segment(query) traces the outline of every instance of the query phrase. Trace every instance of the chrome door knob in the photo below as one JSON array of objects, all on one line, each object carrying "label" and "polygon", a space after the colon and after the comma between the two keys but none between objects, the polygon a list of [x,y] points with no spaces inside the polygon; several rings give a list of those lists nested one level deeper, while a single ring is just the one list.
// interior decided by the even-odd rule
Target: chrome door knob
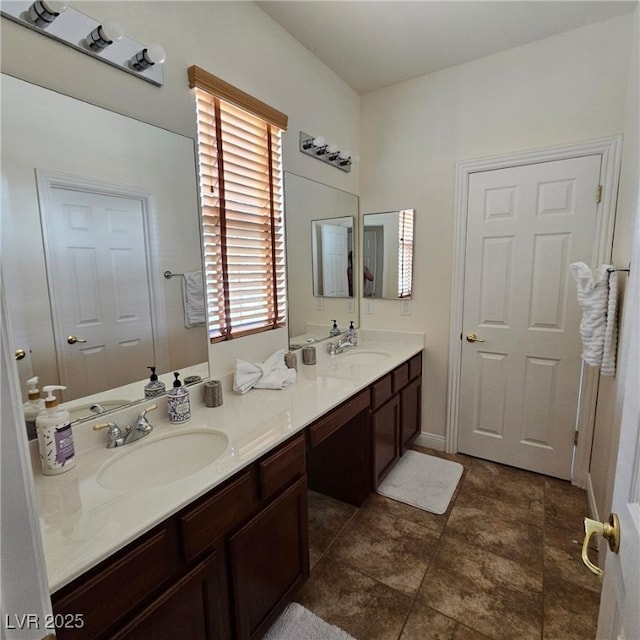
[{"label": "chrome door knob", "polygon": [[83,343],[87,343],[86,339],[80,339],[73,335],[69,335],[67,339],[68,344]]}]

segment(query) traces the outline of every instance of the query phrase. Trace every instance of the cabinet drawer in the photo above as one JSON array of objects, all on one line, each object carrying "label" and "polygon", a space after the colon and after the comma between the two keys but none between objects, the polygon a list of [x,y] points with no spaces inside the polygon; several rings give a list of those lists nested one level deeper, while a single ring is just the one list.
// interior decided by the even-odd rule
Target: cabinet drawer
[{"label": "cabinet drawer", "polygon": [[106,630],[136,607],[138,603],[154,592],[171,578],[177,565],[177,551],[176,536],[171,534],[172,530],[164,527],[136,542],[135,546],[115,559],[109,558],[106,568],[98,569],[87,577],[83,576],[79,581],[72,586],[72,590],[61,597],[53,595],[53,612],[64,619],[66,615],[82,614],[84,624],[81,629],[61,628],[56,630],[57,639],[72,638],[94,640],[102,636]]},{"label": "cabinet drawer", "polygon": [[310,446],[314,447],[339,429],[362,411],[369,408],[369,391],[363,391],[312,425],[308,430]]},{"label": "cabinet drawer", "polygon": [[287,485],[293,480],[305,474],[305,442],[303,434],[287,444],[275,453],[270,455],[259,463],[258,468],[261,498],[265,500],[276,494],[279,490]]},{"label": "cabinet drawer", "polygon": [[388,374],[371,385],[371,409],[374,410],[386,402],[393,394],[392,379],[392,374]]},{"label": "cabinet drawer", "polygon": [[409,363],[405,362],[394,370],[392,374],[393,376],[393,392],[397,393],[406,385],[409,380]]},{"label": "cabinet drawer", "polygon": [[409,379],[412,380],[416,378],[421,375],[422,371],[422,353],[419,353],[411,358],[409,361]]},{"label": "cabinet drawer", "polygon": [[183,549],[186,560],[190,561],[207,549],[212,548],[218,544],[225,534],[248,518],[259,504],[255,486],[255,476],[248,470],[225,487],[215,492],[196,507],[190,510],[179,518],[181,527],[183,543]]}]

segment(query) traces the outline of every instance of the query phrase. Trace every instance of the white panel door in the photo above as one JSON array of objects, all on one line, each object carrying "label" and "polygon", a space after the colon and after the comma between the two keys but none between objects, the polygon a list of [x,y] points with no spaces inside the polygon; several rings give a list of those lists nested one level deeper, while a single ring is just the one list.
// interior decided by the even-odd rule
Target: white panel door
[{"label": "white panel door", "polygon": [[348,228],[339,225],[321,224],[321,244],[323,297],[348,297],[349,293],[348,286]]},{"label": "white panel door", "polygon": [[[620,547],[618,555],[607,550],[597,640],[608,640],[615,637],[621,640],[634,640],[640,637],[640,381],[640,212],[637,216],[632,264],[624,300],[624,334],[621,345],[621,356],[627,360],[621,366],[624,383],[624,391],[620,437],[611,511],[618,514],[620,522]],[[600,514],[606,520],[607,514]]]},{"label": "white panel door", "polygon": [[[100,194],[52,186],[43,216],[48,273],[54,304],[54,327],[61,381],[68,388],[63,397],[68,400],[143,379],[146,367],[154,364],[154,357],[145,240],[143,207],[140,199]],[[75,336],[84,342],[69,343],[68,336]]]},{"label": "white panel door", "polygon": [[[465,266],[459,450],[468,454],[570,480],[571,474],[581,366],[580,313],[575,290],[568,268],[573,261],[593,262],[597,211],[596,193],[600,175],[600,155],[475,173],[470,176]],[[467,342],[467,333],[477,334],[478,341]]]}]

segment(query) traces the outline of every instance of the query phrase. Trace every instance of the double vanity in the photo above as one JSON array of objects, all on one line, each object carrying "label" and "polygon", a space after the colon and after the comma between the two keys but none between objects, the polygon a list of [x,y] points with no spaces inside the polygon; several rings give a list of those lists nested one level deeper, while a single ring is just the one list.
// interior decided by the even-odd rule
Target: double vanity
[{"label": "double vanity", "polygon": [[[420,431],[423,335],[362,331],[360,345],[333,356],[325,352],[324,344],[317,344],[317,365],[305,366],[299,360],[297,383],[282,391],[252,390],[242,397],[231,392],[229,379],[222,407],[205,408],[200,385],[192,387],[192,420],[185,425],[169,425],[164,398],[146,415],[154,426],[153,433],[130,445],[107,450],[104,431],[93,432],[87,422],[74,428],[78,464],[70,472],[49,478],[35,472],[44,549],[56,621],[65,623],[55,631],[58,638],[113,638],[130,640],[188,638],[260,638],[309,575],[307,488],[356,505],[362,504]],[[119,424],[133,422],[145,404],[108,416]]]}]

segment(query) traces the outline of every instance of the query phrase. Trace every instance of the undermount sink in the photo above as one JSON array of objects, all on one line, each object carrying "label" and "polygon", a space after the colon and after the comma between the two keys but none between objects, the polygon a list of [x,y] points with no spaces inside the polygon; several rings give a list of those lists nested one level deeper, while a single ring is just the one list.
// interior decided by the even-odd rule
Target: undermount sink
[{"label": "undermount sink", "polygon": [[224,453],[228,446],[228,439],[225,434],[209,430],[192,430],[158,437],[149,440],[143,439],[131,445],[125,445],[122,451],[104,465],[97,473],[97,481],[103,488],[116,491],[130,491],[146,489],[166,484],[188,477],[212,463]]},{"label": "undermount sink", "polygon": [[375,365],[391,357],[390,353],[381,350],[363,349],[354,348],[353,350],[345,350],[342,354],[338,355],[340,359],[346,360],[350,364],[367,366],[365,365]]}]

